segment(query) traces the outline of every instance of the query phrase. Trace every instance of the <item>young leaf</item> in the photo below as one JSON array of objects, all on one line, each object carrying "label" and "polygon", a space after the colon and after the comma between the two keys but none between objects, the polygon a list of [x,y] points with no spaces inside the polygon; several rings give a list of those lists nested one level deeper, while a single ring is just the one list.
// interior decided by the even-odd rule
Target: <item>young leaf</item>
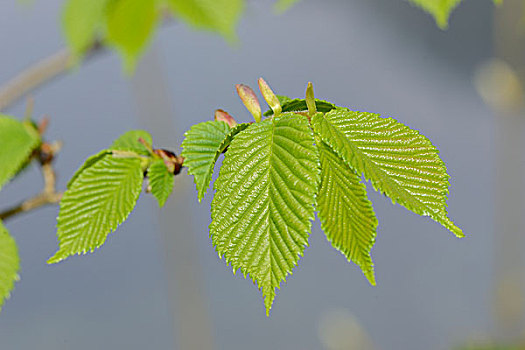
[{"label": "young leaf", "polygon": [[0,115],[0,188],[17,173],[28,160],[31,154],[40,144],[41,140],[39,135],[32,125],[25,123],[4,115]]},{"label": "young leaf", "polygon": [[142,52],[155,29],[158,19],[157,1],[149,0],[113,0],[108,8],[107,19],[107,40],[111,45],[115,46],[122,55],[124,60],[125,68],[128,72],[133,71],[138,57]]},{"label": "young leaf", "polygon": [[9,234],[7,230],[0,220],[0,312],[2,307],[4,300],[8,298],[14,286],[14,284],[18,277],[18,273],[20,266],[17,246],[15,241]]},{"label": "young leaf", "polygon": [[[305,99],[291,99],[285,100],[288,98],[281,96],[277,96],[281,102],[282,108],[282,113],[288,112],[309,111]],[[325,113],[330,111],[336,108],[336,106],[329,102],[317,99],[315,99],[317,111]],[[269,116],[273,115],[273,111],[270,109],[264,113],[264,116]],[[283,103],[281,99],[284,101]]]},{"label": "young leaf", "polygon": [[80,173],[69,189],[65,192],[60,204],[60,210],[57,225],[57,233],[60,249],[54,256],[49,259],[48,263],[56,263],[74,254],[84,254],[90,252],[99,247],[105,242],[107,235],[115,230],[117,226],[124,222],[133,209],[142,188],[143,172],[140,158],[120,158],[113,155],[106,155]]},{"label": "young leaf", "polygon": [[162,159],[157,159],[152,163],[148,169],[149,183],[151,187],[151,192],[155,197],[159,203],[159,207],[163,207],[166,201],[170,195],[173,189],[174,181],[174,174],[169,171]]},{"label": "young leaf", "polygon": [[360,177],[327,145],[316,137],[316,142],[319,150],[321,166],[321,184],[317,200],[317,209],[322,228],[331,244],[344,254],[346,258],[359,266],[371,284],[375,285],[374,265],[370,255],[371,248],[375,242],[376,230],[378,223],[371,202],[367,199],[366,188],[360,181]]},{"label": "young leaf", "polygon": [[446,204],[449,183],[445,165],[438,155],[438,151],[426,137],[398,122],[391,118],[382,118],[376,114],[351,111],[347,109],[339,108],[324,115],[320,113],[316,114],[312,120],[314,130],[346,163],[360,174],[364,174],[366,179],[370,180],[375,189],[380,191],[396,202],[417,214],[429,216],[459,237],[463,237],[462,231],[447,217]]},{"label": "young leaf", "polygon": [[212,222],[210,226],[210,235],[219,255],[236,270],[240,268],[244,275],[249,274],[262,290],[267,315],[275,297],[275,290],[296,265],[306,246],[311,228],[311,221],[314,217],[314,206],[319,180],[319,157],[307,118],[302,116],[288,114],[251,125],[235,137],[229,147],[215,185],[216,193],[212,203]]},{"label": "young leaf", "polygon": [[125,133],[113,142],[111,149],[113,150],[132,151],[142,155],[148,156],[150,154],[149,150],[145,147],[143,143],[139,142],[140,137],[141,138],[150,145],[152,144],[152,138],[150,134],[145,131],[141,130],[132,130]]},{"label": "young leaf", "polygon": [[198,201],[202,200],[207,190],[212,177],[214,167],[217,159],[230,143],[234,136],[241,131],[247,128],[250,124],[246,123],[237,125],[231,129],[225,122],[219,121],[210,121],[194,125],[190,130],[185,133],[185,138],[182,144],[183,151],[180,156],[184,157],[184,166],[188,168],[188,173],[194,176],[194,179],[198,193]]},{"label": "young leaf", "polygon": [[69,0],[65,3],[63,15],[63,27],[66,40],[75,55],[82,56],[93,44],[98,33],[102,28],[102,23],[104,23],[106,13],[105,12],[109,0]]},{"label": "young leaf", "polygon": [[459,4],[462,0],[411,0],[409,1],[418,6],[433,16],[438,26],[442,29],[446,29],[448,26],[448,21],[450,14]]},{"label": "young leaf", "polygon": [[235,32],[235,28],[239,20],[244,8],[244,0],[167,0],[175,15],[194,26],[194,27],[216,31],[228,39],[232,40],[236,37]]}]

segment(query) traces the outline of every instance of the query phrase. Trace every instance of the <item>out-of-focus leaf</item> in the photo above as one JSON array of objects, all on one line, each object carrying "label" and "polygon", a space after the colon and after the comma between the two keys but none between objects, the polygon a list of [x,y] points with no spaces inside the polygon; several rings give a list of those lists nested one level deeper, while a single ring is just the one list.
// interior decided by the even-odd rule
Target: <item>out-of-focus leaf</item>
[{"label": "out-of-focus leaf", "polygon": [[120,52],[124,60],[126,71],[131,72],[134,70],[138,57],[142,52],[152,35],[157,24],[159,12],[157,1],[151,0],[113,0],[108,7],[107,22],[107,41]]},{"label": "out-of-focus leaf", "polygon": [[186,22],[197,28],[206,29],[218,32],[228,39],[232,40],[236,38],[235,29],[244,9],[244,0],[167,0],[175,14]]},{"label": "out-of-focus leaf", "polygon": [[40,136],[31,123],[27,122],[21,122],[9,116],[0,115],[0,188],[15,175],[28,160],[34,150],[40,145],[41,141]]},{"label": "out-of-focus leaf", "polygon": [[14,283],[18,277],[18,273],[20,265],[17,246],[15,241],[9,234],[7,230],[0,220],[0,311],[4,302],[9,296],[14,287]]}]

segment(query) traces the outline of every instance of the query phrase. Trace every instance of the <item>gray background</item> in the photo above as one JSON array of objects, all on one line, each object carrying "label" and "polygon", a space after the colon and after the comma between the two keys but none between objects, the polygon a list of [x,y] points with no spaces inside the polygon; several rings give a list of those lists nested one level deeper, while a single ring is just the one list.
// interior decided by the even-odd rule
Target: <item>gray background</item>
[{"label": "gray background", "polygon": [[[189,337],[209,337],[215,349],[326,349],[321,329],[336,311],[347,320],[357,321],[361,333],[367,333],[375,349],[447,349],[492,330],[491,303],[494,241],[493,198],[494,118],[474,89],[472,78],[476,66],[492,55],[491,29],[493,6],[490,1],[467,1],[454,13],[449,31],[440,31],[429,16],[400,0],[363,0],[327,1],[305,0],[283,15],[275,16],[270,1],[251,1],[238,30],[240,43],[232,47],[216,35],[192,31],[179,22],[159,29],[152,45],[154,51],[139,67],[139,76],[132,78],[123,75],[119,58],[113,53],[103,54],[34,93],[36,117],[51,116],[49,138],[62,140],[65,146],[57,161],[60,189],[86,157],[109,145],[120,133],[133,128],[159,131],[159,119],[168,127],[153,135],[158,145],[178,151],[184,132],[194,123],[212,119],[214,108],[226,109],[242,122],[251,119],[234,93],[234,83],[256,84],[257,77],[264,76],[278,93],[302,97],[307,81],[313,81],[317,96],[351,108],[391,116],[424,133],[438,147],[451,175],[450,215],[468,236],[462,241],[428,218],[418,217],[374,192],[369,193],[380,222],[377,242],[373,250],[378,286],[372,288],[355,265],[349,263],[328,244],[316,221],[306,253],[278,295],[270,317],[266,318],[260,292],[239,274],[234,275],[217,256],[208,236],[210,193],[202,204],[197,202],[191,177],[179,176],[164,217],[173,217],[169,225],[162,223],[153,197],[143,193],[133,214],[97,252],[49,267],[44,263],[57,247],[55,232],[56,206],[14,218],[6,224],[18,243],[22,261],[21,280],[0,315],[0,349],[159,349],[184,348],[180,330],[192,316],[184,305],[184,287],[174,274],[187,268],[198,297],[199,312],[208,322]],[[29,7],[12,0],[0,1],[0,82],[4,82],[38,59],[48,56],[65,45],[59,27],[60,0],[36,1]],[[37,192],[41,186],[39,172],[33,168],[0,192],[0,209]],[[157,115],[159,109],[141,102],[140,92],[157,90],[147,78],[149,69],[160,74],[166,87],[169,113]],[[189,240],[188,259],[173,257],[171,234]],[[6,112],[21,117],[24,106],[21,102]],[[146,64],[160,62],[158,68]],[[342,335],[352,331],[343,327]]]}]

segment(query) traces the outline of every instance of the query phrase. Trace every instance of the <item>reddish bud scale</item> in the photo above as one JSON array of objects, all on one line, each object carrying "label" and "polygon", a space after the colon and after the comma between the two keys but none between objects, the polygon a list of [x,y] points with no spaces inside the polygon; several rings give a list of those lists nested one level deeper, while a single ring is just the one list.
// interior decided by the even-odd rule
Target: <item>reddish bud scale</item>
[{"label": "reddish bud scale", "polygon": [[233,117],[229,114],[223,110],[219,109],[218,108],[215,112],[215,121],[221,121],[225,122],[232,128],[237,125],[237,123]]},{"label": "reddish bud scale", "polygon": [[175,175],[179,174],[181,170],[183,161],[183,158],[178,156],[174,153],[170,151],[162,149],[156,149],[155,148],[154,153],[161,157],[165,164],[168,169],[169,172],[174,174]]}]

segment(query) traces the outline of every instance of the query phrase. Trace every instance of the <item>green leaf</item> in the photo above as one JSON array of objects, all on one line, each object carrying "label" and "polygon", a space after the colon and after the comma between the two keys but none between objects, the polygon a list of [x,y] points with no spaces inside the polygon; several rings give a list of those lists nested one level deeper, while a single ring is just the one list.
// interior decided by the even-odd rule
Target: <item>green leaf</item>
[{"label": "green leaf", "polygon": [[174,174],[169,171],[165,164],[163,160],[159,159],[154,161],[151,165],[148,170],[149,183],[151,187],[151,192],[155,197],[158,201],[159,207],[163,207],[166,201],[172,192],[174,183]]},{"label": "green leaf", "polygon": [[299,0],[278,0],[275,4],[275,6],[276,10],[280,13],[282,13],[286,11],[295,4]]},{"label": "green leaf", "polygon": [[0,220],[0,311],[5,300],[10,297],[10,292],[13,290],[15,281],[18,279],[18,273],[20,265],[17,246],[15,241],[9,234],[7,230]]},{"label": "green leaf", "polygon": [[442,29],[446,29],[448,26],[448,21],[450,14],[459,4],[462,0],[408,0],[412,3],[416,5],[424,10],[433,16],[438,26]]},{"label": "green leaf", "polygon": [[84,163],[75,173],[72,178],[68,181],[67,188],[69,189],[83,171],[92,166],[97,162],[107,155],[112,153],[111,150],[104,150],[94,155],[89,157]]},{"label": "green leaf", "polygon": [[257,282],[263,294],[267,315],[275,297],[275,290],[296,265],[307,244],[314,213],[315,196],[318,190],[319,174],[319,157],[307,119],[303,116],[287,114],[279,117],[252,124],[233,139],[225,155],[218,179],[215,183],[216,194],[212,203],[212,222],[210,226],[210,235],[219,255],[236,270],[240,268],[244,275],[249,274],[252,280]]},{"label": "green leaf", "polygon": [[343,253],[348,260],[352,261],[360,267],[366,277],[372,285],[376,285],[373,264],[370,253],[375,242],[376,230],[378,223],[371,202],[367,199],[366,187],[360,182],[360,178],[328,145],[316,138],[320,156],[321,168],[321,184],[317,200],[318,216],[321,222],[322,228],[328,239],[334,247]]},{"label": "green leaf", "polygon": [[[286,103],[292,100],[290,97],[283,95],[276,95],[282,107],[285,103]],[[269,111],[272,112],[273,115],[273,111]]]},{"label": "green leaf", "polygon": [[198,201],[202,200],[209,186],[212,176],[215,164],[219,156],[226,148],[237,133],[247,128],[250,124],[246,123],[237,125],[230,129],[227,123],[220,121],[209,121],[202,123],[196,124],[185,133],[185,138],[182,144],[183,150],[181,154],[184,159],[184,166],[188,168],[188,173],[194,176],[194,179],[198,193]]},{"label": "green leaf", "polygon": [[111,155],[106,155],[80,173],[69,189],[65,192],[60,204],[60,209],[57,226],[57,233],[60,249],[54,256],[49,259],[48,263],[56,263],[74,254],[82,254],[93,251],[104,243],[108,234],[112,232],[126,219],[133,209],[142,188],[143,172],[140,158],[122,158]]},{"label": "green leaf", "polygon": [[[308,111],[307,105],[305,99],[289,99],[282,103],[282,111],[283,113],[287,112],[291,112]],[[317,99],[315,99],[317,111],[325,113],[330,111],[336,108],[336,106],[329,102]],[[264,113],[264,116],[269,116],[273,115],[273,110],[269,110]]]},{"label": "green leaf", "polygon": [[11,117],[0,115],[0,188],[16,174],[29,159],[33,151],[40,145],[41,141],[39,134],[30,123],[21,122]]},{"label": "green leaf", "polygon": [[244,0],[168,0],[174,14],[190,24],[196,28],[216,31],[228,39],[232,40],[236,38],[235,29],[237,24],[242,14],[244,7]]},{"label": "green leaf", "polygon": [[121,54],[124,60],[125,71],[131,72],[134,70],[138,57],[143,51],[145,47],[152,35],[157,24],[159,12],[157,8],[157,1],[149,0],[113,0],[108,8],[107,19],[107,39],[108,43],[114,46]]},{"label": "green leaf", "polygon": [[103,24],[105,20],[106,10],[109,0],[68,0],[64,6],[63,17],[63,27],[66,40],[75,55],[82,56],[93,44],[98,34],[103,28]]},{"label": "green leaf", "polygon": [[146,156],[150,155],[149,150],[139,141],[139,137],[143,139],[150,145],[152,144],[152,138],[150,134],[145,131],[141,130],[132,130],[125,133],[113,142],[111,149],[114,150],[131,151]]},{"label": "green leaf", "polygon": [[152,138],[150,134],[142,130],[131,130],[122,135],[114,141],[110,149],[100,151],[99,153],[89,157],[79,169],[75,173],[68,183],[67,188],[70,188],[74,182],[82,172],[93,165],[107,155],[112,154],[112,150],[129,151],[142,155],[149,156],[150,154],[149,150],[139,141],[139,137],[143,139],[149,144],[152,145]]},{"label": "green leaf", "polygon": [[426,137],[398,122],[391,118],[382,118],[376,114],[350,111],[346,109],[339,108],[326,114],[317,113],[312,120],[314,130],[347,164],[372,183],[375,189],[380,191],[392,199],[394,203],[398,203],[417,214],[429,216],[459,237],[463,237],[463,233],[447,216],[446,205],[449,183],[445,165],[438,155],[438,151]]}]

